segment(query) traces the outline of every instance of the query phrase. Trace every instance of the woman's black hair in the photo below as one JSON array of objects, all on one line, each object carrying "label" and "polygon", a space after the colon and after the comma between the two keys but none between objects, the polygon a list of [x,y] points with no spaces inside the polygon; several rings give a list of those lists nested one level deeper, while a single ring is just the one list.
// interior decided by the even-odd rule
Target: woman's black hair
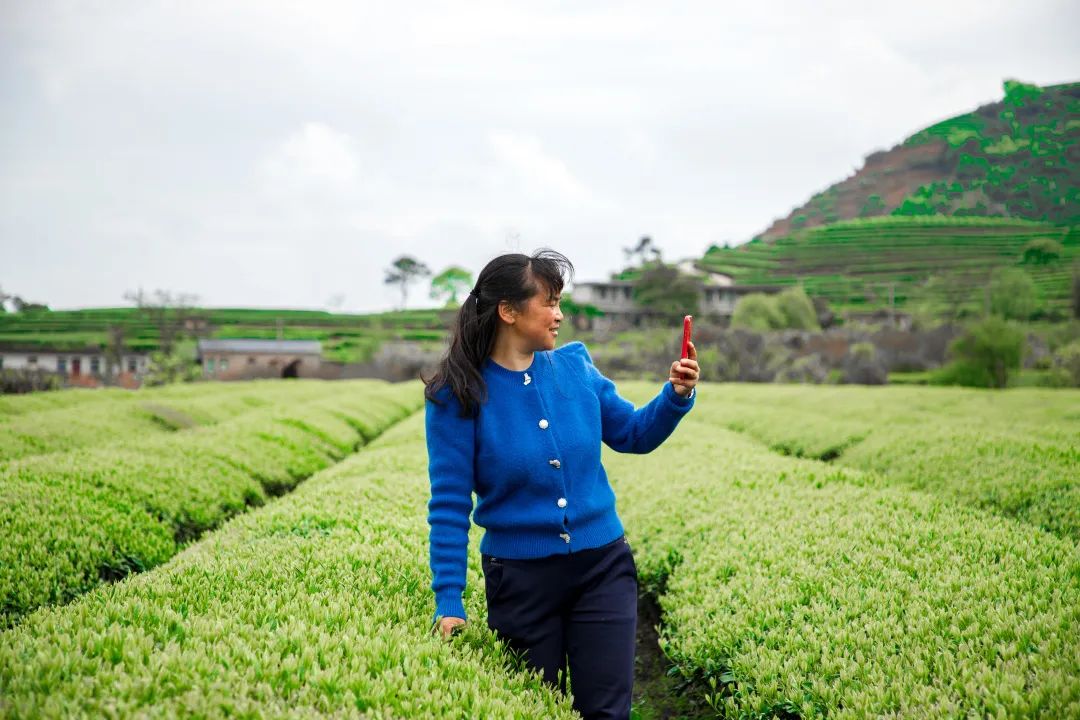
[{"label": "woman's black hair", "polygon": [[519,253],[509,253],[495,257],[482,270],[472,291],[459,310],[452,327],[447,351],[430,380],[421,377],[425,384],[425,398],[441,405],[435,395],[447,384],[462,407],[462,417],[475,417],[481,403],[487,400],[487,388],[481,373],[483,363],[493,350],[499,324],[498,305],[504,301],[519,312],[523,312],[530,298],[545,289],[553,301],[561,292],[564,285],[563,272],[568,272],[572,280],[574,271],[573,264],[563,255],[551,249],[541,249],[531,256]]}]

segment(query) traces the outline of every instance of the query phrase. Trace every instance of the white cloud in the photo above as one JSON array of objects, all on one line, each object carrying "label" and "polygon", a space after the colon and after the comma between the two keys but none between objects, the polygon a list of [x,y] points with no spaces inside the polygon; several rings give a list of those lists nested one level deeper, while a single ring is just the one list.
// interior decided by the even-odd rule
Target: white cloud
[{"label": "white cloud", "polygon": [[544,150],[536,137],[496,131],[489,134],[488,139],[498,165],[496,172],[498,178],[516,182],[523,194],[534,197],[538,195],[570,205],[589,202],[592,194],[574,176],[561,159],[552,156]]},{"label": "white cloud", "polygon": [[347,134],[336,130],[318,122],[308,122],[301,129],[281,143],[263,162],[261,168],[264,177],[271,186],[311,185],[336,187],[351,186],[355,181],[357,174],[357,161],[354,140]]}]

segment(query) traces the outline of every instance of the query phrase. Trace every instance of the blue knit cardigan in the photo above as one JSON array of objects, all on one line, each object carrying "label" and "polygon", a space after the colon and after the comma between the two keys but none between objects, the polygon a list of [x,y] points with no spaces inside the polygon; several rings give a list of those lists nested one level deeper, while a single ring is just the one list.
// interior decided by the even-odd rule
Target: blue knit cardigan
[{"label": "blue knit cardigan", "polygon": [[[479,552],[505,558],[530,559],[594,548],[617,539],[625,531],[615,509],[615,496],[601,461],[601,440],[617,452],[646,454],[660,445],[695,404],[694,392],[684,399],[669,381],[651,402],[639,409],[616,393],[615,384],[597,370],[584,344],[576,340],[552,351],[537,351],[528,370],[512,371],[486,357],[481,372],[488,386],[488,398],[475,418],[461,418],[461,406],[446,385],[436,395],[442,406],[427,400],[425,421],[431,493],[428,509],[430,556],[436,607],[433,622],[444,616],[466,618],[462,597],[465,588],[470,520],[485,528]],[[473,492],[478,499],[473,513]]]}]

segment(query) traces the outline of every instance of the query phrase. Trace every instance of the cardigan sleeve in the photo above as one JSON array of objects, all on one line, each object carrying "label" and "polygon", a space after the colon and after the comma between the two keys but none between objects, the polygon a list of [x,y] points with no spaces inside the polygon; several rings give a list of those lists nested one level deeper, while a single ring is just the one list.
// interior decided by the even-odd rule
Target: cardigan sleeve
[{"label": "cardigan sleeve", "polygon": [[602,441],[617,452],[644,454],[652,451],[671,435],[681,419],[694,406],[697,392],[687,399],[677,393],[670,381],[666,382],[657,395],[646,405],[639,409],[618,394],[614,382],[602,374],[594,364],[586,346],[578,340],[566,345],[562,348],[579,359],[586,375],[600,403],[602,424]]},{"label": "cardigan sleeve", "polygon": [[436,608],[432,623],[437,623],[440,616],[466,618],[462,597],[466,583],[467,557],[471,513],[473,508],[474,470],[474,418],[462,418],[460,404],[447,385],[435,394],[444,404],[440,406],[430,400],[426,400],[425,415],[426,438],[429,463],[428,468],[431,492],[428,508],[430,563]]}]

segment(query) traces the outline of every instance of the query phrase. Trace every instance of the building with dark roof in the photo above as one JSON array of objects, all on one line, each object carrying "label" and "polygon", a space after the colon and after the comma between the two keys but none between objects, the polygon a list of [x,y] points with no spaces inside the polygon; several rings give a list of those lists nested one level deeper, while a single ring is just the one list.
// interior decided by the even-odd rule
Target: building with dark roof
[{"label": "building with dark roof", "polygon": [[322,364],[322,345],[320,341],[292,340],[244,339],[199,339],[197,346],[197,362],[202,366],[204,376],[210,379],[228,380],[276,377],[319,377]]}]

